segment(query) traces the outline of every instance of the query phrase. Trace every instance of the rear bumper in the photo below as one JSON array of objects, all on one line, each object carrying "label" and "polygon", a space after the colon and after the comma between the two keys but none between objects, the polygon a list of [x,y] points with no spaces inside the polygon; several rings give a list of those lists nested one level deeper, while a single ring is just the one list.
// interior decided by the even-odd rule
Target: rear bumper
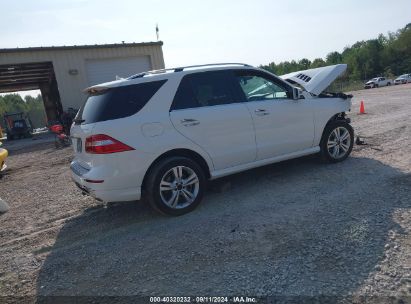
[{"label": "rear bumper", "polygon": [[141,199],[141,187],[126,188],[116,189],[105,189],[105,183],[109,182],[106,180],[102,183],[90,183],[85,180],[91,178],[87,176],[87,170],[82,171],[84,172],[79,172],[79,167],[72,164],[71,166],[72,174],[72,178],[77,187],[81,190],[83,194],[91,196],[100,201],[107,202],[112,202],[133,201]]},{"label": "rear bumper", "polygon": [[124,189],[110,190],[95,190],[90,187],[81,184],[76,181],[74,177],[73,178],[74,182],[84,195],[88,195],[100,201],[105,202],[117,202],[136,201],[141,199],[141,188]]}]

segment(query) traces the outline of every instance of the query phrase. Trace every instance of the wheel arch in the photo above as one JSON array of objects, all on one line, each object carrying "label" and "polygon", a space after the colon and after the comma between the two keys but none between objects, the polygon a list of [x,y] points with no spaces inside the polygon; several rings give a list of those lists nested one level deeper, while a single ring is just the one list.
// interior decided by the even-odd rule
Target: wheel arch
[{"label": "wheel arch", "polygon": [[346,113],[344,112],[340,112],[335,114],[334,114],[327,122],[325,126],[325,127],[329,125],[330,123],[338,120],[345,121],[348,123],[350,123],[350,119],[346,117]]},{"label": "wheel arch", "polygon": [[320,136],[319,141],[321,141],[324,135],[325,129],[326,131],[327,126],[333,122],[338,121],[344,121],[348,123],[350,123],[351,120],[350,119],[346,117],[346,113],[344,112],[340,112],[331,116],[322,129],[321,134],[321,138]]},{"label": "wheel arch", "polygon": [[163,153],[154,160],[147,170],[144,176],[142,186],[144,190],[149,173],[156,164],[165,159],[171,157],[186,157],[191,159],[197,162],[199,166],[203,169],[205,175],[206,175],[207,179],[211,177],[211,170],[209,165],[203,156],[202,157],[199,153],[189,149],[184,148],[181,148],[177,149],[173,149]]}]

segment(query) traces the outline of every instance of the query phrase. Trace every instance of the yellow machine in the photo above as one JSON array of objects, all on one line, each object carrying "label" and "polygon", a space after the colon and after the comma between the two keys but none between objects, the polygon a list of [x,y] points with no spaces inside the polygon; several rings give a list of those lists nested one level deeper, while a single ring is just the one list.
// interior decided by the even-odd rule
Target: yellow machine
[{"label": "yellow machine", "polygon": [[[0,148],[0,171],[4,171],[7,167],[5,162],[8,155],[8,151],[6,149],[2,148]],[[0,141],[0,147],[2,143]]]}]

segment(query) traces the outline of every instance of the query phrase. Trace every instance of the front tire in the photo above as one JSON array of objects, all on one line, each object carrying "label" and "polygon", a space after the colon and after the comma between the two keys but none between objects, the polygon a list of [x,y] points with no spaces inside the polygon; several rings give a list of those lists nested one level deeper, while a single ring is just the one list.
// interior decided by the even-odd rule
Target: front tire
[{"label": "front tire", "polygon": [[354,133],[353,129],[350,124],[344,121],[333,121],[326,126],[324,130],[320,145],[320,153],[324,161],[335,163],[340,162],[345,160],[350,154],[352,150],[354,142]]},{"label": "front tire", "polygon": [[185,157],[170,157],[159,162],[150,170],[145,187],[145,197],[152,208],[160,213],[168,215],[177,216],[193,211],[200,203],[202,199],[206,185],[206,178],[203,170],[197,163],[190,159]]}]

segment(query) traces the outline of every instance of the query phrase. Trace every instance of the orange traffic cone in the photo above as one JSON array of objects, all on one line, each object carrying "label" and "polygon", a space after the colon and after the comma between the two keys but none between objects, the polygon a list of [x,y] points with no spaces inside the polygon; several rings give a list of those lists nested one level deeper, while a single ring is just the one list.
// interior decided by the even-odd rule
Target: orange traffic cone
[{"label": "orange traffic cone", "polygon": [[365,111],[364,103],[362,100],[360,106],[360,110],[359,114],[366,114]]}]

